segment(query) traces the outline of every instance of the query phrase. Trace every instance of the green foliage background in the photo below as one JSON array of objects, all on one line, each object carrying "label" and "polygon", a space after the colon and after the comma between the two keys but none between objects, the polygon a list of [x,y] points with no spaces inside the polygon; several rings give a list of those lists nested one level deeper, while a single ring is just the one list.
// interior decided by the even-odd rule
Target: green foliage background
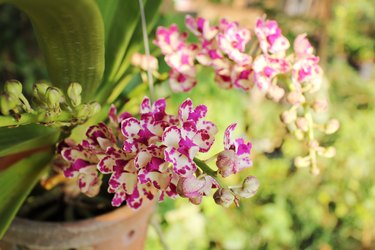
[{"label": "green foliage background", "polygon": [[[375,249],[375,161],[373,157],[375,150],[375,78],[366,79],[360,78],[358,69],[362,62],[374,61],[374,6],[370,0],[342,1],[334,7],[334,13],[328,28],[330,53],[326,69],[326,80],[329,84],[328,94],[331,102],[330,113],[341,121],[341,128],[337,134],[328,137],[324,143],[335,145],[338,155],[333,159],[322,161],[322,174],[316,178],[305,169],[296,170],[293,166],[293,158],[301,152],[300,143],[285,134],[285,129],[278,120],[278,114],[282,108],[266,100],[256,101],[253,94],[247,94],[234,90],[228,91],[220,89],[214,84],[212,72],[205,70],[199,71],[199,85],[189,94],[178,94],[169,99],[170,108],[175,110],[182,100],[189,96],[196,103],[206,103],[209,107],[209,118],[217,124],[220,130],[213,152],[220,150],[223,130],[232,122],[239,122],[238,134],[246,135],[254,144],[254,167],[242,173],[242,177],[250,174],[256,176],[261,182],[261,189],[254,198],[242,201],[239,208],[232,207],[228,209],[216,206],[210,198],[206,198],[201,206],[195,206],[182,199],[170,200],[160,204],[157,217],[161,225],[162,234],[171,249],[226,249],[230,250],[257,249]],[[0,75],[1,81],[14,77],[24,81],[29,86],[37,80],[45,78],[46,74],[41,57],[32,45],[36,42],[29,31],[28,22],[16,11],[8,6],[3,6],[0,15],[0,23],[7,23],[1,28],[0,39],[0,72],[7,72],[8,75]],[[163,249],[155,229],[150,227],[146,249]],[[163,17],[160,24],[181,23],[182,17],[171,14]],[[160,96],[169,94],[168,86],[164,83],[156,88]],[[13,30],[25,28],[21,36]],[[285,32],[291,31],[285,27]]]},{"label": "green foliage background", "polygon": [[[372,63],[372,77],[364,79],[359,76],[361,63],[370,61],[374,62],[374,14],[374,6],[370,1],[337,1],[333,9],[333,15],[327,28],[329,39],[329,53],[325,71],[328,88],[323,94],[330,99],[330,116],[340,119],[341,127],[338,133],[327,137],[323,143],[335,146],[338,154],[333,159],[321,161],[321,175],[314,177],[305,169],[296,170],[293,166],[293,158],[303,151],[300,142],[285,134],[285,129],[277,118],[282,108],[267,100],[258,101],[254,99],[257,93],[248,95],[236,90],[226,91],[219,89],[213,81],[212,72],[201,71],[199,77],[199,85],[189,94],[174,95],[170,101],[176,105],[189,95],[196,103],[203,102],[209,106],[209,116],[219,127],[220,132],[233,121],[238,122],[243,132],[254,144],[254,166],[242,173],[243,177],[250,174],[257,176],[261,183],[260,190],[254,198],[242,201],[241,206],[227,209],[216,206],[211,199],[205,199],[201,207],[194,206],[183,200],[170,201],[159,205],[159,219],[162,224],[161,228],[166,242],[171,249],[228,249],[232,250],[255,249],[375,249],[375,161],[373,157],[375,150],[375,87],[374,64]],[[150,228],[147,249],[162,249],[159,238],[154,229]],[[293,38],[293,22],[284,17],[282,30]],[[165,25],[175,21],[182,27],[182,19],[177,15],[170,14],[165,17]],[[219,151],[223,135],[219,133],[215,147]],[[315,26],[313,30],[317,33],[323,27]],[[311,20],[312,25],[316,25],[316,20]]]}]

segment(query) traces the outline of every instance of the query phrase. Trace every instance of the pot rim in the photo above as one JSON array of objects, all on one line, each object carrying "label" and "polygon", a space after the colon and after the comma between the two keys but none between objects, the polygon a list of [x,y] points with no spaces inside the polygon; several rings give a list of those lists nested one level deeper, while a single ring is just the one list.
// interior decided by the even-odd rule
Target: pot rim
[{"label": "pot rim", "polygon": [[[156,200],[145,200],[140,209],[134,210],[125,205],[110,212],[87,219],[70,222],[50,222],[34,221],[29,219],[15,218],[3,238],[4,242],[10,242],[31,247],[35,247],[38,249],[56,249],[50,247],[52,243],[59,249],[73,248],[96,244],[100,242],[107,241],[113,236],[123,233],[124,228],[131,228],[131,231],[147,223],[148,220],[156,206]],[[84,237],[84,242],[81,241]]]},{"label": "pot rim", "polygon": [[18,221],[26,223],[31,223],[35,225],[39,224],[48,225],[54,225],[59,224],[65,226],[63,227],[75,226],[79,224],[85,224],[85,226],[90,223],[96,223],[122,220],[131,217],[134,213],[139,213],[144,210],[145,210],[151,206],[155,206],[155,202],[150,200],[146,199],[140,209],[136,210],[131,208],[128,206],[124,205],[113,210],[109,212],[95,216],[90,218],[73,221],[58,221],[54,222],[46,221],[40,221],[34,220],[17,217],[12,221]]}]

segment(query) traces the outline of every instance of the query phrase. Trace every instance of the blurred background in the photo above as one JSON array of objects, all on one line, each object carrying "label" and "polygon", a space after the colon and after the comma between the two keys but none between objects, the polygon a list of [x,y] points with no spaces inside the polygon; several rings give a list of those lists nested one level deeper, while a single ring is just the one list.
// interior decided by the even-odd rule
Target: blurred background
[{"label": "blurred background", "polygon": [[[279,119],[280,112],[285,108],[266,99],[254,89],[250,94],[235,90],[221,90],[213,81],[213,72],[205,70],[199,71],[199,83],[191,93],[175,94],[168,100],[172,109],[188,96],[196,103],[205,103],[209,108],[209,118],[217,124],[221,133],[216,138],[221,143],[223,130],[234,121],[239,123],[238,135],[244,135],[253,142],[253,167],[243,172],[241,178],[251,174],[259,179],[261,186],[256,197],[241,201],[240,207],[223,208],[214,204],[213,199],[205,198],[201,206],[195,206],[182,199],[168,200],[161,204],[150,226],[146,249],[222,249],[234,250],[251,249],[375,249],[375,145],[375,68],[374,63],[375,37],[375,4],[373,0],[280,0],[210,0],[164,0],[158,25],[168,26],[173,22],[183,28],[185,14],[202,16],[214,22],[223,17],[237,21],[243,26],[252,28],[257,17],[264,15],[279,22],[284,34],[292,41],[297,34],[306,33],[316,49],[325,73],[326,88],[320,94],[330,99],[330,116],[340,119],[341,127],[338,133],[324,137],[324,144],[336,146],[337,154],[334,158],[320,161],[321,175],[312,176],[307,169],[296,169],[293,163],[294,157],[303,154],[304,147],[293,136],[289,135]],[[30,87],[37,80],[46,78],[46,71],[29,22],[25,16],[10,6],[1,6],[0,11],[0,82],[13,78],[19,79]],[[169,86],[165,83],[157,86],[158,96],[170,95]],[[218,142],[212,152],[218,152],[221,147]],[[162,71],[167,71],[167,66],[160,61]]]}]

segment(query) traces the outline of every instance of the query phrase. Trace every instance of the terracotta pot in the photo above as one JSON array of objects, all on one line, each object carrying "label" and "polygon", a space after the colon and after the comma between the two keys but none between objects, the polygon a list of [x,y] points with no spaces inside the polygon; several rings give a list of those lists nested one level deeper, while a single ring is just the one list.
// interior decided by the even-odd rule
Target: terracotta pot
[{"label": "terracotta pot", "polygon": [[144,248],[144,244],[147,233],[148,222],[155,208],[155,202],[147,201],[140,210],[135,211],[126,206],[115,210],[109,213],[89,219],[75,222],[52,223],[48,222],[40,222],[17,218],[13,222],[0,244],[0,249],[5,250],[20,249],[16,247],[23,247],[30,250],[53,250],[72,249],[99,250],[103,249],[108,250],[119,250],[123,249],[132,250],[140,250]]}]

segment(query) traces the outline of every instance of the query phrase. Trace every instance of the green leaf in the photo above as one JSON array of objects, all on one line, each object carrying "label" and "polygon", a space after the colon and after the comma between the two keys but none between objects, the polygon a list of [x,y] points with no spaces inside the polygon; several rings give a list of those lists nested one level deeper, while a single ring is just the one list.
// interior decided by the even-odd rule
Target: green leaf
[{"label": "green leaf", "polygon": [[41,147],[48,145],[52,145],[58,141],[59,135],[59,131],[56,129],[33,124],[34,125],[27,125],[15,128],[0,128],[0,157],[25,151],[36,148]]},{"label": "green leaf", "polygon": [[[128,70],[130,65],[131,57],[135,52],[144,51],[144,46],[141,20],[140,19],[133,35],[126,53],[123,57],[122,62],[114,80],[116,82],[118,81],[128,74]],[[147,30],[149,34],[156,23],[158,15],[157,16],[158,11],[161,1],[159,0],[151,0],[146,2],[144,6],[147,25]],[[154,33],[149,36],[149,43],[152,43],[154,37]]]},{"label": "green leaf", "polygon": [[50,79],[54,85],[66,90],[70,82],[79,82],[84,89],[83,94],[84,101],[88,101],[94,94],[101,81],[104,69],[104,28],[102,19],[96,2],[92,0],[61,0],[57,1],[45,0],[0,0],[0,3],[9,3],[13,4],[27,14],[32,23],[45,58]]},{"label": "green leaf", "polygon": [[52,156],[51,152],[41,152],[43,153],[38,153],[20,161],[5,170],[0,172],[0,211],[0,239],[2,238],[14,217],[27,196],[35,185],[46,168],[48,163]]},{"label": "green leaf", "polygon": [[[125,75],[128,70],[132,53],[140,50],[143,46],[143,41],[140,16],[140,13],[138,1],[126,1],[116,0],[108,2],[107,0],[97,0],[100,9],[104,20],[106,41],[106,66],[103,81],[106,84],[102,84],[98,94],[98,101],[102,103],[108,101],[108,97],[115,87],[119,82],[126,83],[128,80]],[[144,0],[144,5],[148,28],[149,32],[155,23],[159,6],[162,0],[152,0],[146,1]]]},{"label": "green leaf", "polygon": [[117,71],[121,64],[123,56],[125,53],[138,22],[140,18],[140,13],[138,3],[136,0],[132,1],[114,0],[108,2],[108,0],[97,0],[100,9],[103,17],[105,28],[105,45],[106,51],[105,56],[106,66],[104,74],[103,81],[107,82],[109,80],[113,79]]}]

